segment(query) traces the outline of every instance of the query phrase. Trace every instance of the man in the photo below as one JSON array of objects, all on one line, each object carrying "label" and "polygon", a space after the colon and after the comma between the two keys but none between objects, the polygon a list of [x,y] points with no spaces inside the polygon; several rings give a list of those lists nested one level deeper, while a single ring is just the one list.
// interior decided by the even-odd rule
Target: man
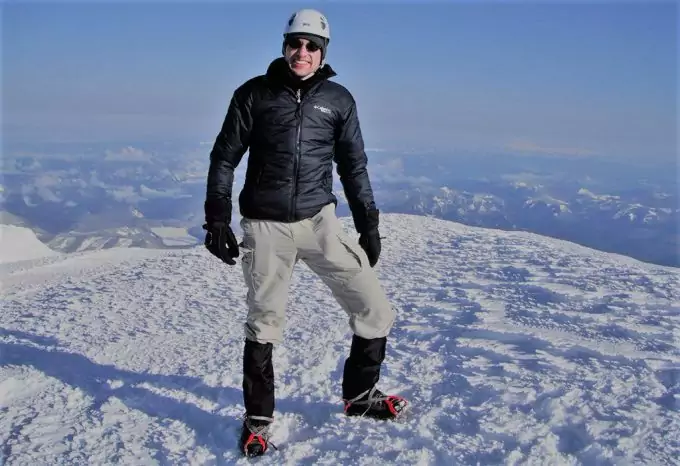
[{"label": "man", "polygon": [[[264,454],[268,445],[268,427],[273,420],[274,400],[273,344],[281,343],[289,281],[295,264],[301,259],[323,280],[348,315],[353,335],[349,357],[345,362],[342,386],[346,414],[386,419],[396,417],[407,404],[402,397],[385,395],[375,388],[385,354],[386,340],[395,319],[395,314],[372,268],[380,256],[379,216],[366,168],[367,162],[354,98],[346,88],[328,79],[337,74],[325,62],[330,35],[328,20],[319,11],[304,9],[290,16],[284,33],[283,56],[273,61],[265,74],[248,80],[234,92],[222,127],[211,150],[205,207],[206,246],[211,253],[232,266],[242,251],[242,268],[247,288],[248,313],[245,330],[243,394],[246,413],[239,445],[248,456]],[[332,192],[334,160],[359,236],[359,248],[344,231],[335,214],[337,200]],[[244,187],[239,197],[243,241],[239,245],[231,228],[233,172],[247,149],[249,154]]]}]

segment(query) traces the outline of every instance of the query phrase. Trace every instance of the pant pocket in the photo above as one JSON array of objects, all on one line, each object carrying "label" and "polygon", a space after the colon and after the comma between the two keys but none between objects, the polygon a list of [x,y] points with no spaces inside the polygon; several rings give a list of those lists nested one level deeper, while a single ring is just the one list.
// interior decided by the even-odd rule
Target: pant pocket
[{"label": "pant pocket", "polygon": [[252,295],[254,293],[255,283],[253,271],[254,265],[254,251],[251,249],[242,249],[243,253],[241,255],[241,266],[244,280],[248,289],[249,299]]},{"label": "pant pocket", "polygon": [[243,240],[239,246],[242,272],[250,297],[254,292],[256,287],[255,272],[254,274],[255,264],[255,249],[253,246],[251,238],[244,234]]},{"label": "pant pocket", "polygon": [[350,240],[342,235],[337,233],[338,242],[339,241],[353,259],[357,266],[359,270],[363,269],[363,261],[361,256],[359,252],[355,248],[360,246],[354,244],[350,244]]}]

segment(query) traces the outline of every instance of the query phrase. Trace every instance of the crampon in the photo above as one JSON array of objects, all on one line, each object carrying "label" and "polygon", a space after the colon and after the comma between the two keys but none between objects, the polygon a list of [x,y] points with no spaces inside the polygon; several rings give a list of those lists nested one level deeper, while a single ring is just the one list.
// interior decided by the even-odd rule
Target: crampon
[{"label": "crampon", "polygon": [[401,416],[408,404],[407,400],[402,397],[395,395],[386,395],[374,387],[362,393],[358,396],[352,399],[344,399],[344,413],[349,416],[363,416],[378,419],[395,419]]}]

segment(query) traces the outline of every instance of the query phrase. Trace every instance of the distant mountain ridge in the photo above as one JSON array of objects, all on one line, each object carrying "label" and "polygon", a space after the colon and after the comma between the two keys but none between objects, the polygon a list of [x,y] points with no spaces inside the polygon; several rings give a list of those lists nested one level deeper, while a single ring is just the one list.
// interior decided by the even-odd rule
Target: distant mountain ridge
[{"label": "distant mountain ridge", "polygon": [[560,200],[541,187],[525,185],[520,187],[495,187],[487,192],[473,192],[445,187],[415,187],[382,189],[382,211],[426,215],[476,226],[535,232],[544,235],[567,240],[606,251],[624,253],[639,259],[660,264],[680,267],[680,238],[677,231],[677,222],[680,217],[680,209],[663,206],[653,206],[631,203],[616,196],[601,195],[596,196],[581,190],[569,196],[563,193]]},{"label": "distant mountain ridge", "polygon": [[[669,171],[596,159],[571,160],[557,157],[514,157],[506,155],[454,155],[450,154],[400,155],[387,152],[370,153],[369,169],[378,207],[384,212],[426,215],[476,226],[534,232],[654,263],[680,267],[680,209],[678,205],[677,182]],[[156,150],[127,146],[118,151],[106,150],[103,157],[23,156],[8,161],[0,196],[5,210],[12,215],[3,222],[29,225],[43,241],[62,251],[78,251],[128,245],[144,247],[183,247],[202,242],[203,204],[208,157],[204,146],[183,149],[168,145]],[[334,187],[339,200],[339,215],[350,215],[342,188],[336,177]],[[245,158],[236,171],[234,190],[235,199],[242,186],[246,163]],[[238,230],[239,211],[234,201],[234,227]]]}]

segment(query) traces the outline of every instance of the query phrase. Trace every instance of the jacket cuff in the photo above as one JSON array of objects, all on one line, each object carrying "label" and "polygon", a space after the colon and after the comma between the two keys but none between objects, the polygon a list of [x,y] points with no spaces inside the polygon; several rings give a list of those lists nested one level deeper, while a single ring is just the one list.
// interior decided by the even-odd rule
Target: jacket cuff
[{"label": "jacket cuff", "polygon": [[354,216],[354,222],[356,230],[360,234],[367,234],[378,231],[379,223],[379,209],[368,209]]},{"label": "jacket cuff", "polygon": [[219,223],[224,223],[228,226],[231,221],[232,205],[231,201],[227,199],[213,198],[209,198],[204,202],[205,219],[206,223],[210,224]]}]

